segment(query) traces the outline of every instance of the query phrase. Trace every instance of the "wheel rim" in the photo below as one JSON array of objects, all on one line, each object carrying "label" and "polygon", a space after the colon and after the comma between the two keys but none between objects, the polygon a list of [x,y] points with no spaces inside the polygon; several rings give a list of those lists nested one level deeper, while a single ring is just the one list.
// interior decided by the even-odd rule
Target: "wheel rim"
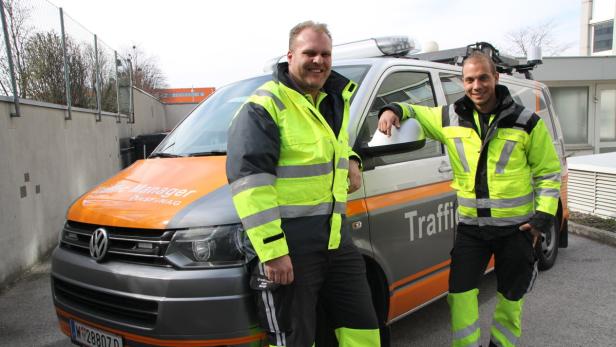
[{"label": "wheel rim", "polygon": [[543,253],[546,258],[550,258],[553,252],[555,247],[556,235],[556,231],[554,226],[552,226],[549,231],[541,236],[541,244]]}]

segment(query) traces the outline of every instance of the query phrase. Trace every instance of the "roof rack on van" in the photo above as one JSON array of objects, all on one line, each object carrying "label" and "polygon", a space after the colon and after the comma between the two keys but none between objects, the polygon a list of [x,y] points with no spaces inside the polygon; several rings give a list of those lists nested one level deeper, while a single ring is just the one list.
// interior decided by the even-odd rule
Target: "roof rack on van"
[{"label": "roof rack on van", "polygon": [[474,51],[481,51],[490,57],[494,63],[498,72],[511,75],[514,71],[525,75],[526,79],[532,79],[531,71],[537,65],[542,63],[540,51],[536,48],[531,49],[532,57],[530,53],[526,63],[522,63],[516,58],[502,54],[492,44],[485,42],[478,42],[469,46],[431,52],[412,54],[410,57],[422,60],[451,64],[460,66],[464,60]]}]

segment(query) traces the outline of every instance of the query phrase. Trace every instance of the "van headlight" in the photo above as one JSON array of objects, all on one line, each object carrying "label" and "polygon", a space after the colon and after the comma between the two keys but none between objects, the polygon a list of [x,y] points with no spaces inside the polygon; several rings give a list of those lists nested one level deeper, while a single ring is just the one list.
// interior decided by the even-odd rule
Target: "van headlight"
[{"label": "van headlight", "polygon": [[234,266],[240,265],[244,263],[245,259],[243,248],[244,231],[241,224],[235,224],[211,227],[190,228],[185,230],[179,230],[174,234],[165,254],[166,261],[179,268],[204,268]]}]

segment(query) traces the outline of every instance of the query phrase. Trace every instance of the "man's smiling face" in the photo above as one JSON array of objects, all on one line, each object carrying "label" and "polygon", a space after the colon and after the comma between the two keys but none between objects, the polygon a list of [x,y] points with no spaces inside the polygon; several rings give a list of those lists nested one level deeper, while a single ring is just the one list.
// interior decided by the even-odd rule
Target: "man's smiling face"
[{"label": "man's smiling face", "polygon": [[290,50],[287,55],[290,75],[294,82],[301,88],[303,92],[316,96],[325,83],[331,72],[332,56],[331,58],[332,44],[331,40],[327,34],[310,28],[306,28],[298,34]]}]

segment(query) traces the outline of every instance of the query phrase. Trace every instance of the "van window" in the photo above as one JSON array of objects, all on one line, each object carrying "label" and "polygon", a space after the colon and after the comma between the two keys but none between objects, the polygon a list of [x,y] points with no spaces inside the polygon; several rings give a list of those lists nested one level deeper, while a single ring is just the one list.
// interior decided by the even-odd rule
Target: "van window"
[{"label": "van window", "polygon": [[463,81],[461,75],[455,74],[448,74],[441,73],[439,75],[445,96],[447,104],[452,104],[456,101],[461,98],[465,95]]},{"label": "van window", "polygon": [[[394,102],[404,102],[427,106],[436,106],[433,87],[429,74],[424,72],[405,72],[394,72],[386,78],[379,89],[361,128],[358,139],[360,145],[369,142],[377,128],[378,122],[378,111],[387,104]],[[443,155],[441,144],[431,139],[426,139],[426,145],[421,149],[398,154],[384,154],[374,158],[375,166],[385,165],[390,164],[438,156]]]},{"label": "van window", "polygon": [[554,130],[548,107],[547,106],[545,95],[540,88],[533,88],[505,82],[503,84],[507,86],[515,102],[521,104],[541,117],[544,121],[552,138],[554,137],[553,132]]},{"label": "van window", "polygon": [[[183,156],[199,153],[199,155],[218,154],[225,154],[227,146],[227,131],[233,117],[240,107],[257,88],[271,79],[271,75],[266,75],[237,82],[220,88],[211,96],[197,107],[190,115],[169,134],[157,148],[157,152]],[[368,64],[348,66],[333,67],[336,71],[360,84],[369,68]]]}]

